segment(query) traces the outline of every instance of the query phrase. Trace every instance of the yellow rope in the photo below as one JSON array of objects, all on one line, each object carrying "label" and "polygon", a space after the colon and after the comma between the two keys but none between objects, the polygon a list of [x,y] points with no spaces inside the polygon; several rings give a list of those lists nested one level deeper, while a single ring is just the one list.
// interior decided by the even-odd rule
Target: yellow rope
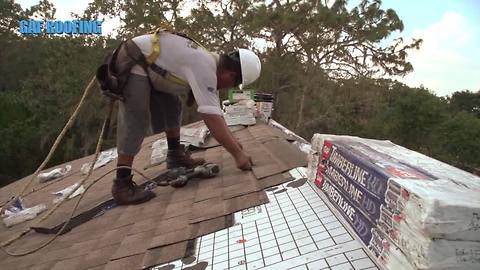
[{"label": "yellow rope", "polygon": [[[156,32],[152,34],[152,52],[146,59],[147,63],[150,65],[155,62],[158,57],[160,54],[159,38],[159,34],[160,33]],[[161,31],[160,29],[159,31]]]},{"label": "yellow rope", "polygon": [[[42,222],[47,218],[66,201],[69,196],[84,184],[84,183],[89,177],[93,171],[93,167],[98,157],[101,148],[100,148],[103,141],[102,139],[106,124],[106,121],[104,121],[99,139],[97,143],[95,154],[93,161],[89,168],[87,175],[82,179],[74,190],[67,195],[65,199],[56,204],[43,216],[36,222],[36,226]],[[27,252],[15,254],[11,253],[6,250],[3,250],[8,254],[14,256],[21,256],[29,254],[34,252],[49,244],[51,242],[62,232],[66,225],[73,215],[75,210],[78,205],[79,200],[71,213],[70,217],[59,232],[55,236],[40,247]],[[20,238],[27,233],[32,230],[30,225],[30,227],[26,229],[14,237],[6,241],[1,244],[2,249]],[[82,198],[84,193],[79,197]]]},{"label": "yellow rope", "polygon": [[[68,130],[74,122],[81,108],[85,102],[86,98],[92,89],[96,79],[94,75],[85,89],[81,99],[73,113],[56,139],[46,158],[44,160],[34,173],[30,179],[24,186],[18,195],[4,205],[4,207],[8,207],[12,201],[22,196],[31,184],[37,177],[40,171],[42,171],[46,165],[50,160],[58,146]],[[84,183],[88,178],[93,170],[93,166],[95,162],[98,157],[99,151],[101,147],[103,134],[106,127],[107,120],[110,116],[107,116],[102,127],[101,136],[97,144],[97,147],[93,163],[91,164],[89,173],[87,175],[81,182]],[[31,226],[24,230],[16,236],[7,241],[3,242],[0,246],[2,250],[9,254],[11,254],[4,248],[20,238],[31,230]],[[55,206],[46,213],[37,223],[38,224],[47,218],[66,200],[62,200],[62,201],[54,205]],[[109,107],[109,114],[111,114],[113,107],[113,103],[111,103]],[[82,185],[80,184],[69,194],[72,194]],[[73,210],[72,213],[73,216]]]},{"label": "yellow rope", "polygon": [[[67,122],[63,129],[57,137],[49,153],[40,166],[39,166],[30,179],[24,186],[18,195],[17,195],[3,206],[8,207],[12,201],[17,199],[22,196],[31,184],[37,177],[41,170],[42,171],[53,155],[54,152],[57,148],[64,136],[75,120],[89,93],[95,81],[95,75],[89,83],[84,91],[83,95],[77,106],[75,110]],[[1,248],[8,245],[12,243],[31,230],[31,228],[28,228],[15,237],[1,244]],[[58,203],[60,204],[55,205],[53,209],[48,212],[47,216],[51,214],[62,203]]]},{"label": "yellow rope", "polygon": [[[1,244],[0,249],[6,253],[11,256],[24,256],[35,252],[50,244],[52,242],[61,234],[71,220],[80,202],[89,189],[96,183],[110,173],[120,168],[129,168],[139,174],[147,180],[153,181],[147,177],[143,174],[137,170],[128,166],[120,166],[110,170],[106,173],[101,176],[90,183],[85,190],[80,196],[71,212],[69,217],[66,221],[62,227],[52,238],[41,245],[31,250],[22,252],[16,253],[9,251],[4,247],[6,247],[26,234],[33,229],[30,229],[35,226],[31,226],[18,234],[12,238],[2,243]],[[94,157],[93,161],[90,165],[89,170],[87,174],[79,183],[75,189],[70,192],[70,194],[66,195],[66,198],[72,194],[86,182],[91,175],[93,171],[93,167],[97,160],[103,143],[103,136],[107,127],[108,119],[111,115],[113,108],[114,102],[111,102],[108,110],[107,116],[104,121],[102,127],[97,143]],[[58,209],[67,199],[64,199],[58,203],[36,222],[36,226],[46,219]]]},{"label": "yellow rope", "polygon": [[95,82],[96,78],[95,79],[95,75],[91,80],[88,85],[84,91],[83,95],[76,108],[70,118],[65,125],[63,129],[56,139],[46,158],[44,160],[34,173],[31,178],[24,186],[18,195],[5,204],[4,207],[8,207],[11,202],[17,199],[24,194],[24,193],[31,184],[37,177],[38,175],[44,168],[47,165],[64,136],[68,130],[73,124],[91,89]]},{"label": "yellow rope", "polygon": [[[84,105],[86,98],[92,89],[96,79],[94,76],[85,89],[81,99],[73,113],[56,139],[52,147],[44,160],[21,190],[19,194],[14,197],[3,206],[1,210],[3,211],[3,207],[8,207],[12,201],[14,201],[23,195],[28,188],[48,163],[68,130],[72,125],[76,119],[81,108]],[[14,237],[0,244],[0,249],[11,256],[23,256],[37,251],[46,246],[56,239],[66,227],[70,221],[81,200],[91,186],[111,172],[120,168],[129,168],[138,173],[143,177],[151,181],[153,180],[150,179],[136,169],[126,166],[122,166],[111,170],[94,181],[89,185],[79,198],[69,217],[61,229],[56,233],[54,237],[40,246],[27,252],[15,253],[9,251],[5,248],[32,230],[31,226],[21,232]],[[103,141],[103,137],[108,121],[113,109],[114,102],[110,102],[109,111],[104,121],[100,135],[97,144],[94,158],[87,175],[81,180],[77,186],[67,197],[72,194],[87,181],[93,171],[93,167],[98,157]],[[67,199],[65,199],[54,205],[44,216],[42,216],[35,224],[39,224],[46,219],[58,209]],[[201,46],[198,42],[194,41],[195,42]]]},{"label": "yellow rope", "polygon": [[[75,212],[84,196],[91,187],[112,172],[122,168],[127,168],[137,173],[146,179],[153,182],[153,180],[146,176],[135,168],[127,166],[119,166],[108,171],[90,183],[85,189],[85,190],[78,199],[69,217],[66,221],[62,227],[52,238],[41,245],[29,251],[27,251],[16,253],[7,250],[5,247],[12,243],[28,232],[28,231],[24,233],[20,234],[13,238],[1,244],[0,249],[6,253],[11,256],[24,256],[35,252],[45,247],[55,240],[63,231],[71,220]],[[63,200],[64,201],[67,199]]]}]

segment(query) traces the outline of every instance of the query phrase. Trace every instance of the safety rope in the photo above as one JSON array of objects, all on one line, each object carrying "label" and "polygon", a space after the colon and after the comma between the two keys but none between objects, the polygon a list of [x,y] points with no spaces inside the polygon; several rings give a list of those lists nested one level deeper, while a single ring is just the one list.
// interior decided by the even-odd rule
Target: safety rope
[{"label": "safety rope", "polygon": [[73,124],[77,117],[79,112],[92,88],[95,82],[96,78],[94,76],[89,83],[84,92],[81,99],[78,104],[75,110],[56,139],[54,143],[47,156],[41,164],[33,174],[31,178],[24,186],[18,195],[5,204],[6,207],[13,201],[21,197],[31,184],[37,177],[39,173],[43,170],[50,160],[57,148],[63,138],[68,130]]},{"label": "safety rope", "polygon": [[[32,175],[30,179],[23,187],[20,192],[20,193],[4,204],[0,211],[1,212],[13,202],[25,194],[25,192],[49,162],[66,133],[73,124],[77,117],[81,108],[84,104],[87,97],[94,85],[96,78],[93,76],[86,88],[76,108],[70,117],[62,130],[56,139],[45,159]],[[8,251],[6,247],[10,245],[24,235],[31,231],[34,226],[30,226],[12,238],[0,244],[0,249],[9,255],[14,256],[24,256],[35,252],[46,246],[55,240],[63,231],[71,220],[81,200],[88,190],[92,186],[108,174],[120,168],[128,168],[139,174],[146,179],[150,181],[153,181],[137,170],[128,166],[121,166],[109,171],[100,177],[90,183],[80,197],[72,210],[70,215],[62,227],[54,236],[54,237],[44,243],[40,246],[29,251],[16,253]],[[111,100],[108,109],[107,117],[104,120],[97,144],[93,161],[90,166],[88,173],[70,193],[65,197],[67,198],[85,183],[93,172],[93,167],[97,160],[102,146],[105,132],[109,124],[115,101]],[[45,215],[43,215],[36,223],[36,225],[40,224],[55,212],[67,199],[65,199],[54,205]],[[173,32],[173,28],[162,24],[161,30],[166,31]],[[154,45],[154,52],[149,58],[149,62],[151,61],[152,55],[159,55],[160,51],[159,45],[157,52]],[[154,40],[158,45],[158,30],[154,35]],[[177,77],[173,74],[170,74],[171,80],[176,81]],[[204,48],[200,43],[193,39],[189,38],[198,45],[203,48]],[[180,85],[183,80],[178,78]]]},{"label": "safety rope", "polygon": [[[153,180],[143,174],[143,173],[132,167],[126,166],[119,166],[108,171],[93,181],[86,187],[84,192],[80,196],[71,212],[69,218],[65,222],[61,229],[50,239],[38,247],[28,251],[19,252],[17,253],[9,251],[5,247],[9,245],[20,238],[31,230],[31,228],[27,231],[21,233],[9,240],[2,243],[0,249],[6,253],[11,256],[24,256],[35,252],[45,247],[55,240],[59,236],[60,236],[65,229],[67,227],[80,203],[84,196],[90,188],[98,182],[109,174],[119,169],[126,168],[130,169],[140,175],[147,180],[153,182]],[[79,184],[77,188],[81,187]],[[67,200],[65,198],[62,202]],[[94,167],[90,167],[91,170]],[[72,191],[71,195],[72,193],[76,191]]]},{"label": "safety rope", "polygon": [[[89,170],[87,174],[79,183],[76,188],[75,188],[67,195],[65,199],[56,204],[43,216],[35,223],[38,225],[46,219],[67,200],[68,196],[69,196],[84,184],[91,174],[93,170],[94,165],[98,157],[101,147],[102,142],[103,144],[103,134],[105,129],[106,123],[105,119],[97,144],[95,154],[93,161],[90,165]],[[80,200],[79,200],[73,210],[68,220],[64,225],[60,231],[51,239],[39,247],[30,251],[21,253],[17,253],[17,254],[9,252],[5,250],[9,255],[16,256],[21,256],[29,254],[34,252],[49,244],[51,242],[62,232],[66,225],[73,215]],[[32,226],[30,226],[21,232],[16,236],[6,241],[1,244],[2,248],[7,246],[17,240],[30,231]],[[84,192],[80,198],[84,197],[83,196]],[[109,106],[112,107],[112,105]]]},{"label": "safety rope", "polygon": [[[45,247],[55,240],[65,229],[71,220],[80,202],[89,189],[100,180],[113,171],[122,168],[128,168],[139,174],[147,180],[153,181],[137,170],[128,166],[120,166],[112,169],[90,183],[85,190],[80,196],[71,212],[69,217],[65,222],[61,229],[50,239],[38,247],[31,250],[17,253],[8,250],[5,248],[32,230],[32,227],[41,223],[54,213],[67,199],[73,193],[85,183],[92,174],[94,165],[98,158],[103,142],[105,132],[109,124],[115,102],[110,100],[108,111],[102,126],[97,143],[93,161],[90,165],[88,173],[70,193],[66,195],[65,199],[56,204],[32,226],[30,226],[10,239],[1,243],[0,245],[0,249],[10,256],[24,256],[35,252]],[[50,151],[45,159],[32,176],[30,180],[26,184],[21,191],[19,195],[15,196],[13,200],[14,200],[22,196],[27,189],[50,160],[54,152],[68,130],[74,122],[89,93],[95,82],[95,78],[94,76],[84,91],[83,95],[76,108],[59,135],[56,139]],[[12,200],[5,205],[8,206]]]}]

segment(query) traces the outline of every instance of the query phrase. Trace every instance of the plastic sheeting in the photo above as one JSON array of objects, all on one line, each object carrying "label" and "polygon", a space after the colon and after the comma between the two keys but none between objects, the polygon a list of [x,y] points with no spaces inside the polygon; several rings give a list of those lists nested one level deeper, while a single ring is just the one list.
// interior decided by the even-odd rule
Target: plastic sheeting
[{"label": "plastic sheeting", "polygon": [[38,181],[41,183],[47,182],[64,176],[70,172],[72,168],[72,166],[70,165],[65,165],[65,167],[62,167],[54,169],[48,172],[40,173],[37,177]]},{"label": "plastic sheeting", "polygon": [[161,163],[165,161],[167,156],[168,146],[166,138],[161,138],[153,143],[152,146],[152,151],[150,164],[152,165],[156,165]]},{"label": "plastic sheeting", "polygon": [[[118,157],[117,149],[116,148],[112,148],[112,149],[107,150],[100,153],[97,160],[94,165],[93,170],[94,170],[105,165],[114,160]],[[81,168],[81,173],[85,175],[88,174],[90,166],[91,166],[91,162],[86,162],[88,163],[83,164]]]},{"label": "plastic sheeting", "polygon": [[82,184],[79,188],[79,183],[76,183],[63,189],[59,191],[53,192],[51,193],[57,197],[52,202],[57,203],[64,200],[68,197],[68,199],[71,199],[85,192],[85,188]]},{"label": "plastic sheeting", "polygon": [[37,215],[46,210],[47,208],[45,204],[39,204],[35,206],[27,208],[24,204],[21,198],[17,198],[10,206],[5,209],[2,215],[4,224],[8,227],[10,227],[28,220],[34,219]]}]

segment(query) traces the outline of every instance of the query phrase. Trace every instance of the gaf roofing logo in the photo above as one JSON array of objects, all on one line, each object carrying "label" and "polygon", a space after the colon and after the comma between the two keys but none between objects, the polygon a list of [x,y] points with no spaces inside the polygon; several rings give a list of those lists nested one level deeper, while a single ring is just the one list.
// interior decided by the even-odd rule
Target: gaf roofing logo
[{"label": "gaf roofing logo", "polygon": [[77,20],[69,21],[49,20],[45,21],[37,20],[19,20],[19,32],[23,35],[53,34],[67,34],[74,35],[72,34],[89,35],[100,35],[102,32],[102,21],[89,21]]}]

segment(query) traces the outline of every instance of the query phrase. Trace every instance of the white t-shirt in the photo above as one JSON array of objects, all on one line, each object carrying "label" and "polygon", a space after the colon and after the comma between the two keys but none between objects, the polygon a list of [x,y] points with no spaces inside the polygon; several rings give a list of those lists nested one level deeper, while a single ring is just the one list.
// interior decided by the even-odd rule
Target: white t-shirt
[{"label": "white t-shirt", "polygon": [[[198,106],[197,111],[201,113],[210,114],[222,115],[217,87],[217,79],[216,72],[218,56],[211,53],[200,47],[190,40],[167,32],[162,32],[159,39],[160,45],[160,56],[156,59],[155,64],[167,70],[182,79],[188,82],[192,91]],[[147,58],[152,52],[152,41],[153,35],[147,34],[132,39]],[[132,68],[131,73],[147,76],[145,72],[141,66],[137,65]]]}]

